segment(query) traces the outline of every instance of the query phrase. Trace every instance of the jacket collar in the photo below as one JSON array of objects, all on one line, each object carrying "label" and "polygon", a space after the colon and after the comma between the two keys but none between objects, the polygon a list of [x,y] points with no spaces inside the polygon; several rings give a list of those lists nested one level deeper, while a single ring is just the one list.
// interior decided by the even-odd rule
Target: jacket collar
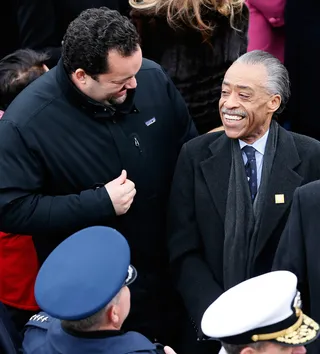
[{"label": "jacket collar", "polygon": [[75,337],[82,338],[96,339],[101,338],[105,338],[119,336],[124,334],[124,332],[120,330],[99,330],[87,332],[81,332],[64,328],[63,324],[61,324],[62,330],[68,334]]},{"label": "jacket collar", "polygon": [[116,118],[122,115],[126,115],[132,113],[137,113],[139,112],[134,103],[135,89],[127,90],[127,97],[123,104],[117,105],[104,105],[92,99],[80,91],[73,83],[69,77],[63,65],[62,59],[60,59],[56,67],[57,79],[60,84],[62,89],[65,94],[67,99],[81,109],[85,111],[91,118],[98,119],[105,119]]}]

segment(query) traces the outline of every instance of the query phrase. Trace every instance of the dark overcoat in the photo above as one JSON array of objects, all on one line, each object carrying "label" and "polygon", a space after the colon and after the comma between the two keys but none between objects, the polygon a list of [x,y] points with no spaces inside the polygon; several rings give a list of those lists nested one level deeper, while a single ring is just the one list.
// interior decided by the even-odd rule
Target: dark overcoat
[{"label": "dark overcoat", "polygon": [[[320,225],[319,221],[320,213],[320,181],[316,181],[297,189],[294,195],[293,202],[287,225],[283,233],[274,262],[274,270],[289,270],[296,274],[298,278],[298,287],[301,292],[302,298],[302,309],[315,320],[320,323],[320,305],[319,301],[320,297],[320,264],[319,260],[320,246]],[[320,352],[320,339],[308,346],[308,353],[317,354]]]},{"label": "dark overcoat", "polygon": [[[177,164],[172,187],[169,214],[169,238],[168,243],[175,282],[196,329],[200,326],[202,316],[208,305],[221,295],[225,289],[223,277],[223,255],[225,230],[224,226],[231,161],[231,140],[222,132],[217,132],[198,137],[190,141],[183,146]],[[270,271],[279,240],[285,226],[289,212],[294,191],[297,187],[320,178],[320,143],[311,138],[288,132],[279,126],[278,140],[273,165],[268,183],[264,206],[262,212],[261,226],[258,234],[256,252],[254,256],[254,276]],[[276,194],[283,194],[284,203],[275,203]]]}]

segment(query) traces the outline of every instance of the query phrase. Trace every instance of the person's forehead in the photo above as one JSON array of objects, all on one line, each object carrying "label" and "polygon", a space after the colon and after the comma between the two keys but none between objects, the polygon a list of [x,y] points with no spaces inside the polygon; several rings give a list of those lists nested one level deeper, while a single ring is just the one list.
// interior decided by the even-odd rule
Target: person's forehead
[{"label": "person's forehead", "polygon": [[223,83],[227,85],[233,86],[237,86],[241,88],[249,87],[254,88],[261,87],[261,88],[265,87],[265,84],[267,80],[267,71],[264,65],[260,64],[256,64],[234,63],[227,71],[224,78]]},{"label": "person's forehead", "polygon": [[128,56],[122,56],[118,51],[114,50],[110,51],[108,55],[108,65],[109,69],[108,72],[109,76],[119,77],[134,76],[140,68],[142,63],[142,55],[141,50],[139,47],[132,55]]},{"label": "person's forehead", "polygon": [[286,353],[291,351],[289,350],[293,348],[289,346],[283,346],[280,344],[271,342],[267,342],[265,347],[266,353]]}]

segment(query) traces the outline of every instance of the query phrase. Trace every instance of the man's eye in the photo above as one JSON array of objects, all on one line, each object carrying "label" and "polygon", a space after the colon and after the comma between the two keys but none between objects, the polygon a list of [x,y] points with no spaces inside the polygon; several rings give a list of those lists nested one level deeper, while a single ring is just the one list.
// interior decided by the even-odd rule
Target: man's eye
[{"label": "man's eye", "polygon": [[239,94],[240,97],[244,99],[248,99],[250,97],[247,95],[243,94]]}]

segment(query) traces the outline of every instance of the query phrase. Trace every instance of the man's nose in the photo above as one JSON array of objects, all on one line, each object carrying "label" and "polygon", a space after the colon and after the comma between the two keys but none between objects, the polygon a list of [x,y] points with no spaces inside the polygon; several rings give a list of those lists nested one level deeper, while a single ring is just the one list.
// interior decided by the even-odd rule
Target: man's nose
[{"label": "man's nose", "polygon": [[239,104],[235,94],[232,93],[226,98],[224,103],[223,106],[228,109],[232,109],[240,107],[239,106]]},{"label": "man's nose", "polygon": [[128,89],[133,89],[137,87],[137,82],[135,77],[133,77],[129,80],[128,81],[127,83],[126,81],[125,88]]}]

